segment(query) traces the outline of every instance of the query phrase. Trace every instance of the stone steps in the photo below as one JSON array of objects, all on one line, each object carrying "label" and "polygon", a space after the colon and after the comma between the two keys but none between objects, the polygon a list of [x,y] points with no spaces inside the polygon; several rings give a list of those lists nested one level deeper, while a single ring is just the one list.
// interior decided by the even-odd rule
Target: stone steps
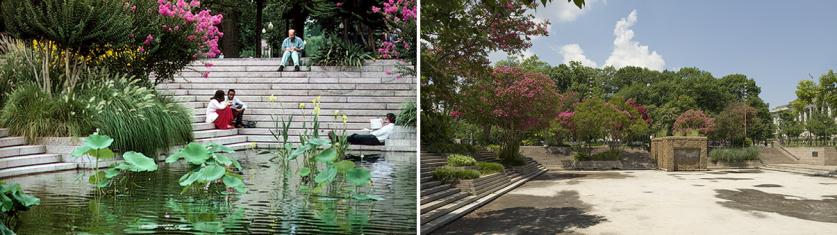
[{"label": "stone steps", "polygon": [[42,145],[23,145],[19,146],[15,146],[0,148],[0,158],[16,156],[24,155],[41,154],[46,152],[46,147]]},{"label": "stone steps", "polygon": [[0,170],[0,178],[5,178],[9,177],[25,175],[42,173],[58,171],[69,170],[77,169],[77,163],[52,163],[50,164],[46,164],[29,166],[17,167],[5,169]]},{"label": "stone steps", "polygon": [[450,205],[459,200],[471,196],[465,192],[459,192],[425,203],[421,204],[420,208],[420,212],[423,216],[428,213],[439,208],[444,207]]},{"label": "stone steps", "polygon": [[8,157],[0,158],[0,169],[5,169],[26,166],[45,164],[56,163],[60,163],[62,160],[61,155],[57,154],[34,154],[32,155],[24,155]]},{"label": "stone steps", "polygon": [[777,171],[808,175],[823,176],[837,177],[837,171],[832,171],[824,169],[819,169],[811,167],[804,166],[803,164],[783,165],[769,164],[771,165],[766,165],[759,167],[760,169]]},{"label": "stone steps", "polygon": [[15,146],[24,145],[26,140],[22,137],[2,137],[4,138],[0,138],[0,148]]},{"label": "stone steps", "polygon": [[425,196],[442,191],[452,186],[445,184],[441,184],[439,185],[428,188],[421,188],[420,194],[422,197]]}]

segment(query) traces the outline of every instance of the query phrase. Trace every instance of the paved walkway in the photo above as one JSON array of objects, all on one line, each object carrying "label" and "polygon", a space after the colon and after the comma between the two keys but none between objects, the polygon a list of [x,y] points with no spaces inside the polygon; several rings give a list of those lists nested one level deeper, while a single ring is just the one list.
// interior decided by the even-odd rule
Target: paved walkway
[{"label": "paved walkway", "polygon": [[665,172],[649,171],[563,172],[548,172],[435,232],[439,234],[789,234],[837,234],[837,178],[807,176],[783,172],[752,170],[696,172]]}]

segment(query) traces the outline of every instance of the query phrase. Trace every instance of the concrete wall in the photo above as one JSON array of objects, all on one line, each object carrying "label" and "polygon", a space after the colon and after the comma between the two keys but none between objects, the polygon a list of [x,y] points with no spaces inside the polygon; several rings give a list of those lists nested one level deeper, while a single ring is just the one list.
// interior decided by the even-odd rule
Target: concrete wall
[{"label": "concrete wall", "polygon": [[805,164],[820,165],[837,165],[837,149],[834,147],[784,147],[787,151],[798,158],[799,158],[799,163]]}]

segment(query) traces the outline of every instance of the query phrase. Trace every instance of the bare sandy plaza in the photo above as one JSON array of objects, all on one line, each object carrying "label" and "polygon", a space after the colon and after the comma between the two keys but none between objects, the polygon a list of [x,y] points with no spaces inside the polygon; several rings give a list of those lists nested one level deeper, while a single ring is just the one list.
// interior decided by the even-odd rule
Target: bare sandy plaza
[{"label": "bare sandy plaza", "polygon": [[435,233],[500,234],[744,234],[836,234],[837,228],[837,178],[812,176],[774,171],[744,169],[697,172],[628,171],[549,171],[440,229]]}]

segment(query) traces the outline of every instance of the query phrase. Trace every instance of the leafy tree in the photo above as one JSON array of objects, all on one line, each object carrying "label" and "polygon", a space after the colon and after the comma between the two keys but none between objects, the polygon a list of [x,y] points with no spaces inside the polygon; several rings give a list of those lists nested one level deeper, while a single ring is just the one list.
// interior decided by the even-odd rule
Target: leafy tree
[{"label": "leafy tree", "polygon": [[710,116],[699,110],[691,109],[683,113],[678,117],[674,123],[673,128],[673,132],[688,133],[696,131],[704,135],[708,135],[715,130],[715,120]]},{"label": "leafy tree", "polygon": [[832,136],[833,134],[837,133],[837,123],[836,125],[833,117],[829,117],[827,113],[818,109],[813,112],[812,111],[810,117],[805,123],[805,128],[814,135],[817,140],[826,140]]},{"label": "leafy tree", "polygon": [[720,113],[716,119],[716,123],[717,125],[713,136],[717,139],[729,141],[735,145],[743,145],[746,143],[745,139],[749,137],[748,133],[748,129],[752,127],[754,120],[757,120],[756,109],[744,103],[733,103],[728,106]]},{"label": "leafy tree", "polygon": [[553,82],[543,74],[526,71],[520,68],[508,67],[497,67],[489,79],[477,82],[464,91],[463,97],[472,97],[472,101],[461,105],[464,117],[474,123],[488,124],[504,129],[504,146],[500,154],[501,158],[511,161],[519,161],[518,151],[521,140],[529,131],[547,127],[557,114],[557,106],[553,104],[559,97]]}]

